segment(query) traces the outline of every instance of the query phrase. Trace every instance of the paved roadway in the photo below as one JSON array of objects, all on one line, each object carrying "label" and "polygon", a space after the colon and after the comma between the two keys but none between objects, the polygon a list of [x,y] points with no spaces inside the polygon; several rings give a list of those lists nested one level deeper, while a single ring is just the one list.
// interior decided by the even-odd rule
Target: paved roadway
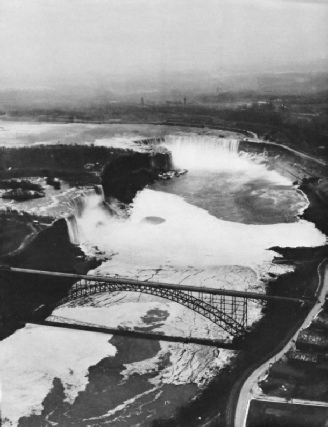
[{"label": "paved roadway", "polygon": [[319,268],[319,273],[320,281],[317,294],[318,296],[318,302],[314,306],[306,318],[302,325],[283,348],[253,372],[244,383],[240,390],[237,404],[234,417],[233,424],[236,427],[245,427],[246,423],[249,406],[252,399],[257,399],[260,397],[256,395],[256,390],[258,382],[262,380],[266,376],[270,366],[282,357],[294,344],[300,331],[301,330],[309,326],[312,321],[322,308],[328,291],[328,259],[325,259],[321,265],[323,268],[323,275],[320,274],[320,265]]}]

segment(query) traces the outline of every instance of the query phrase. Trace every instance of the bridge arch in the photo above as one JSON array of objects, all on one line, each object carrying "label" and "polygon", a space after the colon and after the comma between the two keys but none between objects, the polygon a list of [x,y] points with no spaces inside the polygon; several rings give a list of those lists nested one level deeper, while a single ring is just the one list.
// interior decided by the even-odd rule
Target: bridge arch
[{"label": "bridge arch", "polygon": [[58,306],[78,299],[92,295],[116,292],[135,292],[157,296],[180,304],[200,314],[233,336],[238,336],[245,332],[247,319],[247,302],[246,298],[236,297],[219,296],[219,298],[213,298],[213,295],[207,294],[205,288],[203,292],[190,290],[186,291],[177,289],[162,287],[147,286],[147,282],[136,284],[119,283],[97,282],[90,282],[85,279],[84,283],[78,283],[72,288],[67,296],[59,302]]},{"label": "bridge arch", "polygon": [[[24,269],[0,265],[0,273],[6,276],[17,275],[31,275],[36,277],[51,278],[74,284],[67,296],[57,303],[52,309],[70,301],[98,293],[108,293],[124,291],[136,292],[154,295],[179,303],[204,316],[227,332],[234,336],[238,336],[247,330],[248,322],[248,301],[255,301],[265,303],[271,301],[275,303],[286,303],[301,306],[307,305],[311,307],[318,301],[318,296],[296,297],[282,296],[224,289],[190,286],[153,282],[145,282],[119,277],[106,277]],[[44,285],[48,284],[45,279]]]}]

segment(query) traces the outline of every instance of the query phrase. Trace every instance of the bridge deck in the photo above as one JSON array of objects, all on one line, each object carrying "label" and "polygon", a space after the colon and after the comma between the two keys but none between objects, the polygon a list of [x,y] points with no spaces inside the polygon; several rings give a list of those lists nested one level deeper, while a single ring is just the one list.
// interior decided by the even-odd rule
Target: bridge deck
[{"label": "bridge deck", "polygon": [[227,296],[240,297],[249,299],[269,301],[276,301],[296,303],[312,303],[316,300],[315,297],[287,297],[270,295],[251,292],[245,292],[232,290],[228,290],[204,287],[190,286],[181,285],[147,281],[140,281],[119,277],[109,277],[86,275],[52,272],[46,271],[34,270],[0,266],[0,271],[3,271],[16,273],[63,278],[78,280],[86,280],[90,282],[124,284],[157,288],[163,288],[183,291],[198,292],[207,294]]}]

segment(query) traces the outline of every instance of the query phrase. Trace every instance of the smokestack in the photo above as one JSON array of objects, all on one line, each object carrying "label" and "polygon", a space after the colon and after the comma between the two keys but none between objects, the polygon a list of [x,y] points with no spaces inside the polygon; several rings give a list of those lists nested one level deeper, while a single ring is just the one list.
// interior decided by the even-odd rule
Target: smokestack
[{"label": "smokestack", "polygon": [[187,102],[187,98],[185,96],[184,100],[184,104],[185,106]]}]

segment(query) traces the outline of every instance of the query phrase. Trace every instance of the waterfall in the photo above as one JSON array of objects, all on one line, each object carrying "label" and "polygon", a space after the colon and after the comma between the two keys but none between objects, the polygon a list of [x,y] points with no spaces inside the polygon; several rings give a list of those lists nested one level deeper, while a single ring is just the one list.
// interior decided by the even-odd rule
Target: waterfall
[{"label": "waterfall", "polygon": [[85,198],[86,198],[85,194],[82,193],[73,198],[70,202],[72,209],[74,213],[74,216],[79,217],[81,216],[85,208]]},{"label": "waterfall", "polygon": [[69,203],[71,207],[72,212],[77,218],[81,217],[86,208],[87,205],[90,206],[100,205],[102,202],[105,203],[105,198],[102,185],[95,185],[93,189],[88,189],[78,194],[72,199],[71,199]]},{"label": "waterfall", "polygon": [[234,160],[236,161],[239,157],[238,155],[239,141],[235,139],[219,138],[214,136],[196,135],[167,136],[163,145],[172,152],[172,156],[174,168],[200,169],[215,170],[225,168],[229,164],[230,169]]},{"label": "waterfall", "polygon": [[84,234],[81,227],[81,222],[90,221],[102,221],[107,217],[113,215],[113,211],[104,200],[104,195],[102,185],[97,185],[92,189],[84,191],[78,194],[70,201],[71,213],[66,219],[68,230],[70,240],[72,244],[81,244],[84,239]]},{"label": "waterfall", "polygon": [[96,194],[102,196],[102,197],[104,201],[105,196],[104,198],[104,193],[102,185],[96,185],[94,186],[95,192]]},{"label": "waterfall", "polygon": [[78,225],[77,220],[75,215],[72,215],[65,219],[67,224],[69,237],[72,244],[76,244],[77,245],[81,243],[81,238]]}]

